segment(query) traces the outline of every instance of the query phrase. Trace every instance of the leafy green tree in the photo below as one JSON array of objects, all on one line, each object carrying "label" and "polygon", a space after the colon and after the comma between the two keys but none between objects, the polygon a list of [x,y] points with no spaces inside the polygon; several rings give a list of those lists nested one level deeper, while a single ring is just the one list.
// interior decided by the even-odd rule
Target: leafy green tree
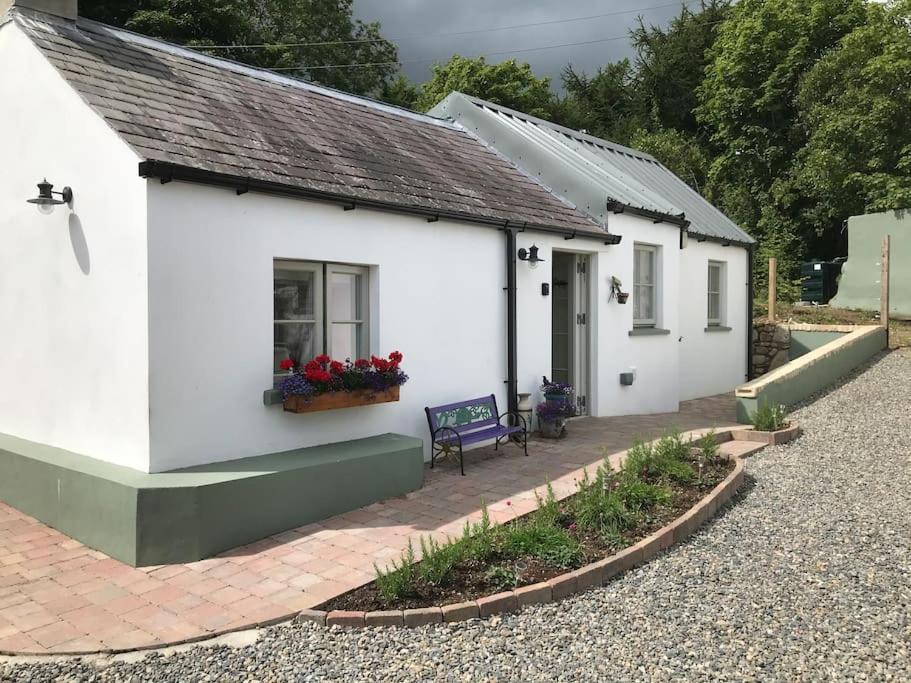
[{"label": "leafy green tree", "polygon": [[788,176],[795,157],[806,141],[806,131],[797,124],[797,104],[795,96],[802,76],[829,50],[866,19],[866,0],[742,0],[729,10],[728,19],[718,26],[716,43],[710,48],[706,77],[697,88],[697,120],[709,128],[714,157],[709,172],[709,193],[735,221],[763,239],[763,254],[776,253],[786,269],[795,267],[808,231],[798,220],[804,199],[796,192]]},{"label": "leafy green tree", "polygon": [[431,79],[423,85],[415,107],[421,111],[427,111],[455,91],[484,99],[503,106],[541,117],[547,116],[553,96],[550,89],[550,79],[536,77],[529,64],[509,60],[496,64],[488,64],[484,57],[468,58],[455,55],[445,64],[433,65]]},{"label": "leafy green tree", "polygon": [[572,128],[585,130],[591,134],[627,145],[636,131],[645,125],[645,116],[635,86],[635,72],[629,60],[624,59],[602,66],[592,77],[577,71],[570,65],[563,69],[562,80],[567,96],[551,105],[551,119]]},{"label": "leafy green tree", "polygon": [[793,175],[795,188],[810,202],[803,212],[803,220],[821,236],[838,234],[845,217],[867,212],[911,207],[911,30],[911,0],[903,0],[888,7],[870,4],[868,21],[847,35],[804,76],[798,93],[799,123],[807,137],[807,144],[799,153]]},{"label": "leafy green tree", "polygon": [[399,74],[397,78],[384,84],[379,95],[379,99],[389,104],[409,109],[414,109],[418,98],[420,94],[420,88],[412,84],[404,74]]},{"label": "leafy green tree", "polygon": [[[239,46],[224,50],[211,50],[213,54],[260,67],[283,70],[289,74],[358,94],[378,95],[398,70],[396,46],[381,37],[379,23],[364,23],[352,18],[352,0],[150,0],[128,3],[121,0],[81,0],[80,11],[82,15],[166,40],[203,49],[207,46]],[[349,64],[370,64],[353,68],[342,66]],[[267,47],[239,47],[248,45]]]},{"label": "leafy green tree", "polygon": [[679,15],[672,19],[667,29],[657,26],[646,26],[641,17],[638,26],[631,32],[632,42],[637,52],[634,82],[641,106],[648,116],[650,129],[671,129],[693,135],[702,133],[693,112],[697,104],[696,91],[703,79],[708,61],[707,51],[714,43],[718,27],[728,14],[731,0],[701,0],[699,8],[683,7]]}]

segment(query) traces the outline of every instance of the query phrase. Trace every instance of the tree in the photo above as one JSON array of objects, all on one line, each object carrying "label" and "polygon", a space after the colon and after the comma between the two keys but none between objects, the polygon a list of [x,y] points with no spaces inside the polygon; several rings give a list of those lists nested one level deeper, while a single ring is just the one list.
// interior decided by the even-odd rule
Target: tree
[{"label": "tree", "polygon": [[[239,46],[228,49],[210,50],[212,54],[269,69],[281,69],[289,74],[358,94],[378,95],[398,69],[396,47],[381,37],[379,23],[365,23],[352,19],[352,0],[150,0],[129,3],[119,0],[81,0],[80,11],[82,15],[176,43],[203,49],[207,46]],[[353,68],[342,66],[349,64],[371,64]],[[267,47],[239,47],[249,45]]]},{"label": "tree", "polygon": [[709,192],[727,214],[763,240],[763,252],[777,255],[786,269],[795,267],[809,236],[807,226],[798,221],[803,201],[788,176],[795,157],[806,141],[806,131],[797,124],[796,93],[802,76],[829,50],[866,19],[866,0],[743,0],[730,9],[728,19],[718,27],[717,38],[710,51],[705,80],[698,86],[697,120],[709,128],[714,157],[709,172]]},{"label": "tree", "polygon": [[409,109],[415,109],[418,98],[420,94],[420,88],[412,84],[404,74],[399,74],[397,78],[384,84],[382,89],[379,95],[379,99],[389,104]]},{"label": "tree", "polygon": [[536,78],[529,64],[509,60],[496,64],[488,64],[484,58],[465,58],[455,54],[446,64],[433,65],[431,79],[423,85],[415,107],[421,111],[428,111],[452,92],[457,91],[536,116],[542,117],[546,116],[553,97],[548,78]]},{"label": "tree", "polygon": [[847,217],[861,213],[911,207],[911,33],[909,27],[911,0],[903,0],[887,8],[880,5],[870,5],[868,21],[847,35],[812,68],[803,79],[798,93],[799,123],[808,141],[798,156],[793,175],[795,187],[810,202],[803,212],[803,220],[830,243]]},{"label": "tree", "polygon": [[641,106],[648,116],[650,129],[666,128],[696,136],[702,132],[693,112],[697,104],[696,91],[704,77],[709,58],[707,53],[714,43],[718,27],[728,14],[731,0],[701,0],[699,9],[682,8],[680,14],[671,21],[667,29],[657,26],[646,27],[641,17],[637,28],[632,31],[632,41],[637,53],[634,80]]},{"label": "tree", "polygon": [[599,67],[594,76],[588,76],[583,72],[577,72],[570,64],[563,70],[562,79],[567,96],[551,105],[551,118],[565,126],[585,130],[591,134],[623,144],[629,144],[633,134],[645,124],[644,114],[634,81],[634,71],[628,58]]}]

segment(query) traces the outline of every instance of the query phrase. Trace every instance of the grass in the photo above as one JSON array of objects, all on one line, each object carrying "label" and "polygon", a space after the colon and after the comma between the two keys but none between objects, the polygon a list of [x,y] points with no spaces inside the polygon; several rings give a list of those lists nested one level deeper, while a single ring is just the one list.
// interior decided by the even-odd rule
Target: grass
[{"label": "grass", "polygon": [[[595,537],[611,548],[623,543],[623,534],[673,498],[670,486],[693,483],[698,475],[690,463],[693,444],[673,431],[652,444],[637,441],[628,452],[621,469],[616,472],[606,459],[591,477],[586,473],[578,483],[575,495],[558,502],[549,483],[543,495],[536,493],[538,508],[527,516],[502,525],[492,523],[486,506],[482,507],[481,520],[465,524],[460,538],[443,543],[427,538],[420,541],[422,560],[416,565],[414,547],[410,544],[399,560],[386,571],[375,566],[377,591],[386,603],[391,605],[417,595],[420,586],[445,587],[461,569],[480,569],[488,585],[495,590],[514,588],[519,580],[519,568],[527,562],[539,561],[551,566],[569,569],[580,566],[586,560],[581,539]],[[712,461],[717,458],[718,447],[711,435],[701,443],[700,457]]]},{"label": "grass", "polygon": [[[789,303],[779,302],[776,307],[776,319],[780,322],[786,322],[790,320],[799,323],[827,325],[833,324],[850,325],[864,325],[879,324],[879,312],[834,308],[827,306],[797,306]],[[911,321],[890,319],[889,323],[890,337],[890,348],[894,349],[899,348],[911,347]],[[754,303],[754,314],[757,321],[767,318],[767,300],[757,299]]]}]

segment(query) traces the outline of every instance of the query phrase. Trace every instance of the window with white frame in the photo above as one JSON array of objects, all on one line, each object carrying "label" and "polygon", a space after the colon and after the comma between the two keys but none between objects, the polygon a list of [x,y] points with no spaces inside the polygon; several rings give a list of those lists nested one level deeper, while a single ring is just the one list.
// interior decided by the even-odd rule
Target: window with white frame
[{"label": "window with white frame", "polygon": [[275,260],[273,272],[274,314],[274,372],[279,374],[281,361],[289,358],[303,364],[316,356],[324,353],[338,360],[362,358],[368,356],[368,289],[369,271],[367,267],[328,263]]},{"label": "window with white frame", "polygon": [[658,300],[657,293],[658,247],[644,244],[634,244],[633,300],[634,326],[639,327],[654,327],[657,323],[657,310]]},{"label": "window with white frame", "polygon": [[707,321],[709,326],[720,326],[724,324],[724,281],[725,265],[723,262],[709,261],[708,266],[707,291]]}]

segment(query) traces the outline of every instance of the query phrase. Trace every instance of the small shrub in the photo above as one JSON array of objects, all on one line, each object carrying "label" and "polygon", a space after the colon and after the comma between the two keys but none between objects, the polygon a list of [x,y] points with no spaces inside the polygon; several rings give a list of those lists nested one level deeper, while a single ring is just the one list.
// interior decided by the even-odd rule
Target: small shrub
[{"label": "small shrub", "polygon": [[482,516],[480,521],[470,526],[466,525],[466,531],[468,535],[466,543],[466,550],[468,555],[482,562],[486,562],[497,554],[497,528],[492,524],[486,503],[482,502]]},{"label": "small shrub", "polygon": [[653,445],[638,440],[629,451],[621,469],[621,477],[627,481],[643,480],[652,482],[661,481],[672,481],[686,484],[695,478],[695,472],[686,460],[690,450],[690,445],[682,439],[678,432],[673,432],[662,437]]},{"label": "small shrub", "polygon": [[761,400],[753,417],[753,425],[755,430],[767,432],[777,431],[786,427],[788,423],[786,418],[787,414],[784,406],[780,404],[774,404]]},{"label": "small shrub", "polygon": [[417,576],[415,565],[415,557],[413,545],[409,539],[408,547],[402,555],[398,566],[393,560],[391,569],[384,571],[374,564],[376,575],[376,587],[383,599],[390,603],[410,596],[415,593],[415,583]]},{"label": "small shrub", "polygon": [[431,538],[422,537],[420,541],[422,553],[422,559],[418,567],[418,571],[422,579],[433,585],[440,585],[449,579],[456,565],[464,559],[466,549],[465,544],[460,541],[452,541],[442,544]]},{"label": "small shrub", "polygon": [[554,525],[562,513],[554,491],[550,481],[546,485],[546,492],[544,498],[535,490],[535,495],[538,507],[532,518],[536,524]]},{"label": "small shrub", "polygon": [[518,583],[516,574],[513,570],[503,566],[494,566],[487,571],[485,577],[486,581],[498,591],[514,589]]},{"label": "small shrub", "polygon": [[617,491],[620,499],[628,510],[635,513],[643,512],[670,501],[672,494],[668,489],[662,486],[637,480],[629,480],[622,482]]},{"label": "small shrub", "polygon": [[702,437],[699,449],[699,461],[705,465],[711,464],[717,461],[719,457],[719,446],[715,430],[712,429]]}]

